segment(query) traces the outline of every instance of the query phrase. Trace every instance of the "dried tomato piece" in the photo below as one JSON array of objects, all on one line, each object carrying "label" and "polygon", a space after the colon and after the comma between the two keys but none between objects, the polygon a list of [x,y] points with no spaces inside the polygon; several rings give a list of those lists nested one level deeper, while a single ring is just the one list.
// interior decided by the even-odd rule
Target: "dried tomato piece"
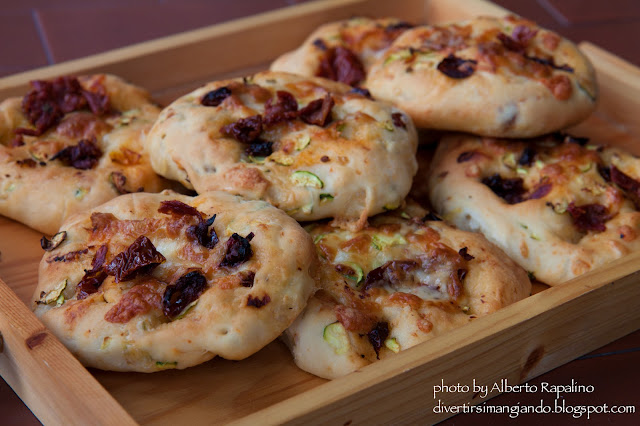
[{"label": "dried tomato piece", "polygon": [[509,204],[516,204],[525,200],[524,195],[526,191],[524,188],[522,178],[510,178],[504,179],[498,173],[482,179],[482,183],[487,186],[497,195]]},{"label": "dried tomato piece", "polygon": [[214,214],[213,216],[205,221],[201,221],[196,225],[189,226],[187,229],[187,234],[193,238],[206,248],[213,249],[217,244],[219,240],[216,232],[213,227],[209,228],[215,221],[216,215]]},{"label": "dried tomato piece", "polygon": [[159,209],[158,207],[158,212],[164,214],[171,214],[176,216],[189,215],[198,218],[201,222],[202,218],[202,214],[195,208],[185,203],[178,200],[169,200],[167,201],[161,201]]},{"label": "dried tomato piece", "polygon": [[377,287],[389,284],[394,284],[402,281],[406,279],[406,274],[415,269],[418,265],[417,261],[409,260],[396,260],[392,261],[388,261],[379,267],[368,272],[364,285],[364,291],[368,290],[373,287]]},{"label": "dried tomato piece", "polygon": [[327,93],[324,98],[313,100],[309,104],[299,111],[299,116],[301,120],[308,124],[311,124],[323,127],[327,125],[331,120],[331,110],[334,104],[334,101],[330,94]]},{"label": "dried tomato piece", "polygon": [[461,79],[469,77],[475,72],[475,67],[478,61],[472,60],[467,60],[457,57],[452,54],[450,54],[440,62],[437,67],[438,70],[449,77],[457,79]]},{"label": "dried tomato piece", "polygon": [[149,272],[154,268],[165,261],[166,259],[162,254],[158,252],[152,242],[146,236],[142,235],[135,240],[126,250],[118,254],[110,263],[105,266],[105,272],[109,275],[115,276],[115,281],[119,282],[132,279],[140,274]]},{"label": "dried tomato piece", "polygon": [[87,296],[96,292],[106,278],[108,274],[104,271],[103,267],[108,249],[107,245],[102,245],[97,250],[92,261],[92,269],[84,272],[86,273],[77,285],[77,299],[80,300],[85,299]]},{"label": "dried tomato piece", "polygon": [[591,231],[602,232],[606,230],[605,222],[611,218],[608,209],[604,206],[596,203],[577,206],[573,201],[568,206],[567,210],[570,214],[574,224],[580,232],[586,233],[586,232]]},{"label": "dried tomato piece", "polygon": [[77,145],[69,146],[59,151],[50,158],[50,161],[57,160],[61,161],[64,165],[73,167],[77,169],[84,170],[91,169],[97,165],[102,154],[102,152],[94,140],[81,139]]},{"label": "dried tomato piece", "polygon": [[319,49],[323,51],[326,51],[328,48],[326,44],[323,39],[318,38],[313,41],[313,45]]},{"label": "dried tomato piece", "polygon": [[35,126],[35,129],[26,129],[22,128],[16,129],[16,134],[24,134],[38,136],[58,123],[66,113],[86,108],[90,109],[94,114],[99,115],[110,111],[109,100],[104,87],[99,83],[94,84],[94,91],[89,91],[82,88],[76,77],[60,77],[51,81],[38,80],[30,82],[32,89],[23,99],[22,104],[23,111],[31,124]]},{"label": "dried tomato piece", "polygon": [[225,126],[221,130],[222,134],[233,137],[237,140],[244,143],[251,143],[257,139],[258,139],[263,129],[262,115],[255,115],[253,116],[247,117]]},{"label": "dried tomato piece", "polygon": [[245,149],[245,153],[249,156],[258,157],[266,157],[272,154],[273,150],[273,142],[268,141],[258,140],[251,144]]},{"label": "dried tomato piece", "polygon": [[534,160],[537,153],[535,149],[529,146],[527,146],[523,151],[519,159],[518,160],[518,164],[524,166],[531,166]]},{"label": "dried tomato piece", "polygon": [[606,182],[610,182],[611,180],[611,171],[610,167],[606,167],[599,164],[597,168],[600,175]]},{"label": "dried tomato piece", "polygon": [[255,272],[251,271],[245,271],[247,272],[242,272],[240,275],[240,279],[241,279],[240,283],[243,287],[247,287],[249,288],[253,287],[253,286],[255,279]]},{"label": "dried tomato piece", "polygon": [[407,125],[406,124],[404,115],[396,112],[391,115],[394,126],[397,127],[401,128],[406,129]]},{"label": "dried tomato piece", "polygon": [[214,215],[205,221],[201,212],[200,212],[195,208],[178,200],[170,200],[161,202],[158,212],[165,214],[171,214],[177,216],[187,215],[190,216],[194,216],[198,221],[197,225],[192,225],[187,228],[187,235],[199,242],[203,246],[209,249],[213,249],[218,242],[218,237],[214,228],[208,229],[215,221],[216,215]]},{"label": "dried tomato piece", "polygon": [[372,330],[367,333],[368,340],[372,345],[376,354],[377,359],[379,359],[379,352],[389,335],[389,327],[387,322],[378,322]]},{"label": "dried tomato piece", "polygon": [[169,319],[173,319],[182,313],[186,307],[199,298],[202,293],[205,289],[207,285],[206,277],[199,271],[192,271],[177,279],[175,283],[166,287],[162,300],[163,310],[164,315]]},{"label": "dried tomato piece", "polygon": [[278,100],[275,104],[272,99],[267,100],[265,107],[265,112],[264,123],[267,125],[271,125],[283,121],[293,120],[297,118],[298,104],[294,96],[290,92],[284,91],[277,91],[276,93]]},{"label": "dried tomato piece", "polygon": [[552,183],[546,182],[538,185],[534,190],[528,197],[528,199],[538,199],[542,198],[548,194],[551,191],[552,187]]},{"label": "dried tomato piece", "polygon": [[350,50],[341,46],[326,49],[321,61],[319,68],[315,75],[351,85],[355,85],[365,79],[365,74],[364,67],[357,55]]},{"label": "dried tomato piece", "polygon": [[254,238],[254,233],[250,232],[247,237],[243,237],[236,233],[233,233],[226,244],[227,251],[220,265],[222,267],[234,267],[249,260],[253,254],[250,242]]},{"label": "dried tomato piece", "polygon": [[470,261],[476,258],[468,253],[468,248],[466,247],[464,247],[460,249],[458,253],[464,260],[469,261]]},{"label": "dried tomato piece", "polygon": [[610,178],[612,182],[616,184],[625,191],[626,195],[631,199],[637,209],[640,209],[640,182],[627,175],[621,171],[613,164],[610,168]]},{"label": "dried tomato piece", "polygon": [[267,304],[271,301],[270,296],[266,295],[261,299],[257,297],[254,298],[252,295],[249,295],[247,301],[247,305],[245,306],[252,306],[256,308],[260,308],[266,305]]},{"label": "dried tomato piece", "polygon": [[228,97],[232,94],[231,90],[225,86],[214,90],[207,93],[202,97],[200,102],[204,106],[214,107],[218,106]]}]

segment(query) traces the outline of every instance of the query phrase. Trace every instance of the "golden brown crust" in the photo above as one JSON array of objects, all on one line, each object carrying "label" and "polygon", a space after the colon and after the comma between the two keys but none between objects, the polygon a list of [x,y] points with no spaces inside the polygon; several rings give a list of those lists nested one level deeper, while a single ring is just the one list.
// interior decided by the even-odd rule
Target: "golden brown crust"
[{"label": "golden brown crust", "polygon": [[[156,192],[168,187],[166,182],[152,171],[144,146],[144,138],[160,111],[150,100],[147,92],[110,75],[92,75],[78,78],[81,84],[86,90],[99,85],[106,90],[111,106],[111,111],[99,116],[86,109],[65,114],[59,123],[39,136],[27,136],[17,137],[15,131],[19,128],[32,128],[23,112],[21,98],[6,99],[0,106],[0,214],[9,217],[47,234],[55,234],[62,222],[72,214],[93,207],[109,200],[122,193],[142,190]],[[78,145],[81,140],[94,141],[101,153],[96,165],[86,169],[81,169],[52,158],[64,148]]]},{"label": "golden brown crust", "polygon": [[[530,295],[531,285],[525,272],[481,235],[457,230],[439,221],[423,221],[426,212],[414,204],[394,212],[372,218],[370,226],[358,232],[341,231],[326,224],[307,225],[321,257],[320,290],[311,300],[305,311],[286,332],[286,341],[291,348],[296,362],[302,369],[325,378],[336,378],[368,364],[420,343]],[[377,354],[372,341],[377,333],[383,336]]]},{"label": "golden brown crust", "polygon": [[640,160],[618,149],[587,145],[585,140],[559,136],[551,136],[528,142],[482,138],[464,135],[452,135],[442,140],[436,152],[429,182],[429,189],[432,205],[445,218],[461,228],[481,232],[539,280],[553,286],[561,283],[640,248],[640,242],[636,237],[640,227],[640,214],[637,210],[640,188],[623,182],[621,172],[640,185]]},{"label": "golden brown crust", "polygon": [[[86,365],[108,370],[153,372],[169,368],[182,369],[205,361],[217,355],[230,359],[242,359],[252,354],[277,337],[303,309],[315,286],[313,277],[317,261],[311,239],[293,219],[265,202],[244,200],[229,194],[212,192],[195,198],[166,191],[159,194],[139,193],[124,195],[96,208],[74,216],[62,225],[67,237],[57,248],[45,254],[40,265],[39,284],[34,294],[35,312],[60,340]],[[145,236],[159,254],[152,255],[147,242],[138,259],[153,259],[135,273],[130,273],[132,261],[117,264]],[[201,231],[193,228],[216,214],[215,220]],[[215,230],[219,242],[209,245],[211,230]],[[89,277],[96,277],[99,286],[91,285]],[[101,251],[104,262],[99,261]]]},{"label": "golden brown crust", "polygon": [[[243,81],[239,79],[210,83],[179,99],[165,109],[149,134],[152,165],[157,172],[166,177],[177,180],[200,193],[212,190],[222,190],[254,199],[266,200],[301,221],[333,217],[338,221],[361,227],[369,216],[383,211],[384,206],[398,206],[408,192],[417,167],[415,158],[417,136],[410,119],[398,110],[384,103],[374,102],[359,94],[351,92],[351,87],[324,79],[300,77],[285,73],[263,72]],[[269,123],[268,105],[278,104],[283,92],[289,93],[296,110],[301,111],[315,102],[333,101],[326,123],[314,124],[304,121],[294,112],[294,118]],[[256,134],[234,136],[228,128],[249,120],[256,125]],[[215,93],[224,93],[217,105],[203,106],[203,99]],[[265,153],[252,154],[252,150],[265,144],[271,144]],[[241,142],[239,137],[252,142]]]}]

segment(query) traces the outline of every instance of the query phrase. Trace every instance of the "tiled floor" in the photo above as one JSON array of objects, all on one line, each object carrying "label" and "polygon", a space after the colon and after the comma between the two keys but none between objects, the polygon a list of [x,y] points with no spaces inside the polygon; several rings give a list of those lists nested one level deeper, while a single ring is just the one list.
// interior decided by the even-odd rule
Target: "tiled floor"
[{"label": "tiled floor", "polygon": [[[2,0],[0,12],[0,76],[60,62],[119,47],[301,2],[294,0],[89,0]],[[640,66],[640,50],[637,46],[640,26],[640,0],[495,0],[501,5],[577,41],[589,40]],[[636,404],[640,410],[638,386],[640,379],[640,330],[536,379],[530,383],[538,384],[543,381],[559,384],[570,383],[573,378],[584,384],[593,385],[596,390],[593,394],[582,394],[572,402],[576,404]],[[38,422],[7,385],[0,379],[0,425],[30,425]],[[501,424],[509,420],[503,415],[469,415],[455,417],[446,421],[446,425],[468,425]],[[496,406],[539,403],[539,394],[504,394],[489,401]],[[595,415],[588,424],[640,424],[637,415]],[[565,424],[575,421],[568,416],[548,416],[543,419],[546,425]],[[524,415],[517,419],[519,424],[540,424],[541,417],[533,415]]]}]

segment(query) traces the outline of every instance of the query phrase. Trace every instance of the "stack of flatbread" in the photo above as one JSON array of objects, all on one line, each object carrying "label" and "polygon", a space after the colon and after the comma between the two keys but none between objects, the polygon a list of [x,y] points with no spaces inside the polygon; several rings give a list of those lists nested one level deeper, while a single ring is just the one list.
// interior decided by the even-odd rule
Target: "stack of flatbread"
[{"label": "stack of flatbread", "polygon": [[[487,17],[441,26],[414,26],[396,19],[352,19],[320,26],[298,49],[275,60],[270,70],[247,77],[208,83],[159,110],[145,91],[112,76],[100,75],[35,82],[23,99],[9,99],[0,105],[0,212],[45,233],[39,283],[33,298],[35,312],[85,365],[110,370],[148,372],[193,366],[217,356],[237,360],[246,358],[282,335],[300,368],[325,378],[336,378],[444,333],[530,295],[532,278],[554,286],[640,247],[640,161],[623,151],[589,144],[588,140],[557,132],[584,119],[594,110],[597,92],[593,67],[571,42],[524,19]],[[418,172],[417,149],[428,150],[426,134],[440,136],[432,162]],[[409,200],[412,184],[431,200]]]}]

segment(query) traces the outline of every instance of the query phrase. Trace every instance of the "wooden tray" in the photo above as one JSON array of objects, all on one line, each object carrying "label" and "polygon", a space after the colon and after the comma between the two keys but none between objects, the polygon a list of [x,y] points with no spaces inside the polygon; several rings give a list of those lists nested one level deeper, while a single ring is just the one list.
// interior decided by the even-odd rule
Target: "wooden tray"
[{"label": "wooden tray", "polygon": [[[5,340],[0,347],[0,373],[44,424],[184,424],[225,423],[252,424],[328,422],[337,424],[421,421],[428,424],[444,419],[449,414],[434,414],[433,386],[442,382],[449,384],[491,384],[505,378],[512,384],[523,382],[640,328],[640,252],[560,286],[548,289],[489,316],[343,378],[329,382],[298,370],[283,344],[275,342],[245,361],[234,362],[217,359],[191,369],[150,374],[88,371],[51,335],[26,306],[37,282],[37,266],[42,254],[38,233],[8,219],[0,218],[0,275],[6,282],[0,281],[0,332]],[[68,74],[109,71],[150,89],[159,101],[167,102],[209,80],[246,74],[266,68],[272,59],[295,47],[320,23],[365,13],[371,16],[395,16],[412,21],[434,23],[486,14],[501,15],[507,11],[483,0],[408,0],[401,3],[384,0],[335,0],[310,3],[264,14],[0,79],[0,99],[25,92],[29,80]],[[640,106],[640,70],[586,42],[580,45],[596,66],[602,94],[598,111],[574,131],[591,137],[594,141],[622,145],[640,155],[640,123],[635,119]],[[470,392],[444,394],[438,397],[445,405],[482,402]]]}]

